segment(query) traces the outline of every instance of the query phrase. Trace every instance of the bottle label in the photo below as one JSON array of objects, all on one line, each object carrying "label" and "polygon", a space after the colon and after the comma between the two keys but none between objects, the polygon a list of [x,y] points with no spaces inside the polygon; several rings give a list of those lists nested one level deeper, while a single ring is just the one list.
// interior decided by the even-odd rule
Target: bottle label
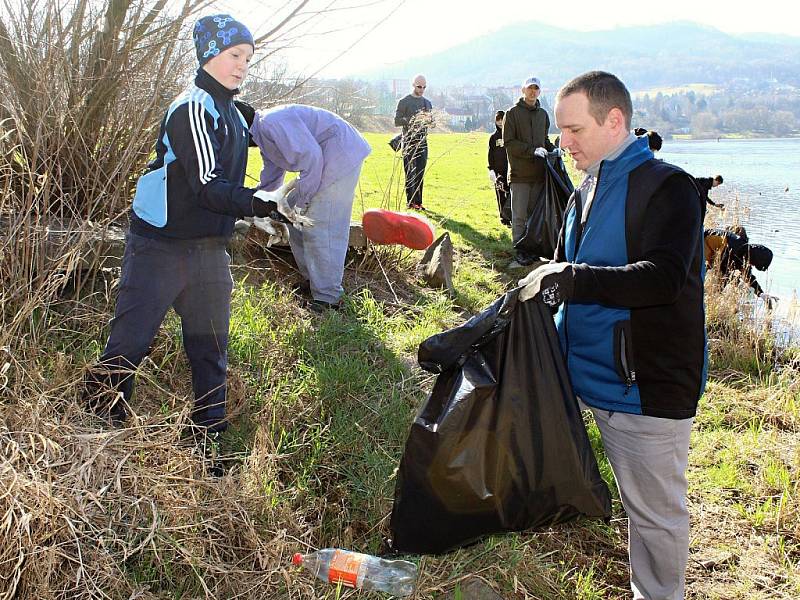
[{"label": "bottle label", "polygon": [[341,584],[346,587],[355,588],[357,587],[359,571],[366,555],[359,553],[340,550],[336,550],[331,560],[328,576],[328,581],[333,584]]}]

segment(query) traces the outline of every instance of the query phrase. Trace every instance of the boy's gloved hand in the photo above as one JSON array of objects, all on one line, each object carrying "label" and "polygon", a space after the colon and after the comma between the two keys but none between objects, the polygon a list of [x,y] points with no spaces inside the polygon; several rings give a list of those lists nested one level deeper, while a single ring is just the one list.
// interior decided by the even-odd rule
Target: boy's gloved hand
[{"label": "boy's gloved hand", "polygon": [[496,182],[497,178],[495,171],[490,169],[488,173],[489,173],[489,178],[490,182],[494,184]]},{"label": "boy's gloved hand", "polygon": [[309,227],[313,226],[313,221],[302,215],[293,207],[289,205],[287,198],[289,194],[296,187],[296,179],[293,179],[274,192],[267,192],[263,190],[259,190],[254,193],[254,200],[263,202],[268,207],[259,207],[256,216],[263,217],[270,217],[279,222],[291,223],[295,228]]},{"label": "boy's gloved hand", "polygon": [[574,290],[574,270],[571,263],[565,262],[544,264],[535,269],[518,283],[523,288],[520,294],[520,301],[526,301],[541,293],[543,301],[550,306],[555,306],[566,300],[570,299]]}]

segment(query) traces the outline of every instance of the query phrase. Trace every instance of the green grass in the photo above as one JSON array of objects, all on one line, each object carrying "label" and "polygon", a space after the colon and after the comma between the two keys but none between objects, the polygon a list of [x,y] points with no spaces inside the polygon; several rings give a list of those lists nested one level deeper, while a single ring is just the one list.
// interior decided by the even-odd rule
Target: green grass
[{"label": "green grass", "polygon": [[[494,194],[486,175],[484,134],[430,135],[430,158],[424,187],[427,215],[439,233],[449,232],[456,249],[455,297],[417,289],[413,311],[389,311],[365,288],[349,298],[344,312],[313,323],[296,325],[293,334],[282,338],[240,297],[235,320],[247,312],[249,321],[238,324],[231,344],[238,361],[252,363],[252,341],[272,329],[272,340],[297,360],[291,386],[302,391],[295,401],[308,411],[272,432],[281,442],[280,451],[294,455],[284,490],[284,502],[297,494],[336,502],[337,511],[321,509],[314,539],[321,545],[346,545],[373,552],[380,548],[393,492],[393,475],[412,416],[423,400],[432,380],[411,365],[417,344],[426,337],[463,320],[463,310],[474,313],[490,303],[517,279],[503,270],[511,259],[509,230],[500,224]],[[712,548],[733,548],[734,557],[722,589],[736,589],[737,598],[760,598],[753,572],[775,568],[781,572],[781,589],[800,593],[794,562],[798,556],[797,503],[798,458],[791,460],[776,450],[796,429],[774,429],[769,420],[784,410],[797,424],[797,390],[788,391],[786,382],[763,381],[777,369],[765,338],[760,351],[746,352],[734,347],[712,358],[712,375],[692,439],[690,498],[694,513],[692,555],[699,560]],[[579,522],[546,532],[487,538],[482,544],[441,557],[422,558],[421,597],[438,597],[446,590],[459,598],[463,577],[477,572],[510,597],[575,598],[621,598],[627,586],[624,521],[610,523]],[[365,208],[379,207],[403,210],[402,165],[388,145],[389,134],[366,134],[374,152],[365,163],[353,211],[356,221]],[[714,577],[690,563],[688,598],[728,597],[713,586]],[[616,517],[623,517],[611,469],[604,455],[596,426],[588,421],[588,429],[603,475],[614,492]],[[753,401],[767,389],[773,390],[776,399],[768,415],[753,414]],[[737,524],[730,532],[701,516],[711,507],[714,514]],[[737,380],[715,380],[714,371],[734,370],[740,374]],[[413,263],[413,253],[404,254],[399,264]],[[750,531],[760,532],[758,540],[750,540]],[[746,568],[737,563],[746,554]]]},{"label": "green grass", "polygon": [[[190,488],[200,509],[205,498],[225,498],[238,520],[206,530],[201,520],[177,511],[184,501],[159,506],[161,520],[178,526],[157,533],[145,550],[127,560],[121,571],[131,587],[146,586],[156,598],[203,598],[206,584],[220,597],[231,597],[257,574],[266,575],[249,597],[300,598],[348,598],[354,594],[316,581],[287,565],[292,552],[331,546],[375,553],[385,547],[395,482],[394,475],[411,423],[435,380],[416,366],[416,348],[424,338],[460,323],[496,299],[521,276],[504,271],[511,258],[509,230],[500,224],[494,194],[486,175],[486,134],[435,134],[430,137],[429,172],[425,181],[425,206],[438,234],[449,232],[455,247],[455,295],[422,287],[412,272],[421,252],[384,249],[372,256],[355,255],[348,268],[344,310],[320,316],[300,307],[284,276],[264,262],[237,268],[229,340],[229,401],[232,424],[221,443],[234,478]],[[687,598],[800,598],[800,508],[798,484],[800,480],[800,395],[796,370],[779,360],[767,338],[746,341],[735,320],[722,311],[728,300],[713,303],[712,375],[693,430],[689,472],[692,536]],[[479,576],[505,598],[591,599],[627,597],[626,521],[596,426],[588,421],[588,431],[602,473],[614,493],[614,517],[610,523],[582,520],[541,531],[492,537],[444,556],[411,557],[421,567],[417,598],[460,597],[468,577]],[[145,422],[175,420],[191,396],[190,374],[181,348],[179,322],[170,314],[140,372],[136,406]],[[37,313],[36,327],[46,330],[54,352],[40,358],[40,377],[76,381],[75,370],[98,352],[113,304],[105,303],[88,319],[66,310],[60,322],[48,311]],[[389,134],[366,134],[374,152],[365,163],[353,211],[356,220],[367,207],[403,208],[401,162],[388,146]],[[177,457],[160,448],[162,460],[141,449],[130,460],[168,474]],[[233,540],[244,549],[203,546],[197,532]],[[217,570],[206,568],[211,550],[226,558]],[[252,547],[258,548],[258,566],[247,565]],[[261,164],[253,154],[249,174],[257,176]],[[238,558],[245,565],[235,578],[223,566],[239,567]],[[253,544],[237,536],[244,522]]]}]

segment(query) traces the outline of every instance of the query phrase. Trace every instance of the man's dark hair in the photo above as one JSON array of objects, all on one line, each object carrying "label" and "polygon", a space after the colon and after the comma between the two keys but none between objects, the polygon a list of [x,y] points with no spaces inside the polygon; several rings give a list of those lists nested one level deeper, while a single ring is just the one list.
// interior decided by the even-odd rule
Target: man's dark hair
[{"label": "man's dark hair", "polygon": [[724,182],[722,175],[717,174],[714,178],[714,180],[721,184]]},{"label": "man's dark hair", "polygon": [[733,225],[727,229],[738,236],[747,244],[749,240],[748,235],[744,226],[738,225]]},{"label": "man's dark hair", "polygon": [[559,91],[556,98],[556,102],[568,96],[578,93],[584,93],[589,101],[589,111],[599,125],[603,125],[610,109],[617,108],[624,114],[626,128],[630,129],[633,110],[630,94],[624,84],[613,74],[601,71],[591,71],[576,77],[563,86]]}]

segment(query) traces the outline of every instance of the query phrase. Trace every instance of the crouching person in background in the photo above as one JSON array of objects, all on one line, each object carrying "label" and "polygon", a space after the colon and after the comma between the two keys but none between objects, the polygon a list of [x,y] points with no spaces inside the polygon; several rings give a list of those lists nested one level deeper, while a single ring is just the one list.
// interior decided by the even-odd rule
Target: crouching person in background
[{"label": "crouching person in background", "polygon": [[202,17],[194,26],[194,40],[199,66],[194,82],[172,102],[161,124],[156,146],[156,156],[138,182],[131,214],[114,316],[110,324],[110,335],[98,363],[92,366],[86,376],[84,396],[90,407],[120,426],[126,420],[134,385],[134,372],[147,353],[168,308],[173,307],[181,319],[183,346],[190,363],[195,403],[192,418],[203,444],[226,428],[226,386],[227,350],[232,280],[226,246],[238,217],[276,215],[277,206],[272,195],[243,187],[249,140],[245,122],[232,101],[247,73],[254,50],[253,36],[244,25],[225,14]]},{"label": "crouching person in background", "polygon": [[263,161],[259,190],[275,191],[283,183],[286,172],[299,172],[295,189],[287,198],[289,207],[313,223],[313,227],[289,227],[289,240],[293,255],[304,281],[300,287],[312,296],[309,307],[316,312],[338,308],[343,291],[342,283],[346,253],[348,248],[351,216],[354,195],[363,162],[371,151],[370,146],[355,128],[342,118],[326,110],[303,105],[283,105],[264,110],[255,110],[243,103],[238,104],[249,123],[253,141],[260,150]]}]

